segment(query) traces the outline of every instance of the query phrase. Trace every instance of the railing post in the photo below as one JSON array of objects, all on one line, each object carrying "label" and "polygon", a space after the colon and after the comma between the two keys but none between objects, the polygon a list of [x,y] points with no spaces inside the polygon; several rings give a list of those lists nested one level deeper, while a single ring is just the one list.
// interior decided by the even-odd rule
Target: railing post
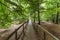
[{"label": "railing post", "polygon": [[46,40],[46,33],[44,31],[44,40]]},{"label": "railing post", "polygon": [[24,24],[23,26],[23,39],[25,34],[24,29]]},{"label": "railing post", "polygon": [[[15,40],[19,40],[17,38],[17,30],[15,33]],[[16,29],[15,28],[15,30],[16,30]]]},{"label": "railing post", "polygon": [[24,24],[23,26],[23,35],[22,40],[24,40],[24,34],[25,36],[24,28]]}]

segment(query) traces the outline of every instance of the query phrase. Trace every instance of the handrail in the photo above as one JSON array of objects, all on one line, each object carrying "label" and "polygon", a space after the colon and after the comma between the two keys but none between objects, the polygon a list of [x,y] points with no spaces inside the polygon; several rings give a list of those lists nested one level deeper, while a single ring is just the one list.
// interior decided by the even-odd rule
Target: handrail
[{"label": "handrail", "polygon": [[[19,39],[19,38],[24,31],[24,24],[29,22],[28,21],[24,22],[24,23],[19,26],[21,27],[19,27],[12,32],[6,39],[7,40],[9,40],[15,33],[16,35],[16,40]],[[23,29],[21,33],[17,39],[17,32],[23,25]]]},{"label": "handrail", "polygon": [[56,40],[60,40],[59,39],[48,31],[44,28],[39,25],[40,24],[34,23],[36,25],[42,29],[43,31],[47,33]]}]

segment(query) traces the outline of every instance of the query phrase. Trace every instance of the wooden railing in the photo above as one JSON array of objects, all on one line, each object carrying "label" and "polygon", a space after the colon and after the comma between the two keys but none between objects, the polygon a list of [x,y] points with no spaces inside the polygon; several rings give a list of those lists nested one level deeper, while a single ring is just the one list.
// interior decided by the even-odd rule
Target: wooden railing
[{"label": "wooden railing", "polygon": [[33,23],[34,28],[36,32],[36,35],[38,35],[37,38],[38,36],[38,40],[59,40],[59,38],[58,38],[48,31],[43,27],[42,27],[38,24],[37,23]]},{"label": "wooden railing", "polygon": [[[12,40],[16,39],[14,40],[19,40],[21,37],[21,40],[25,39],[24,38],[25,33],[24,29],[26,28],[28,21],[25,22],[18,28],[13,31],[6,39],[7,40],[9,40],[14,37],[11,37],[14,35],[15,38]],[[18,36],[18,29],[19,31],[21,27],[22,29],[22,30]]]}]

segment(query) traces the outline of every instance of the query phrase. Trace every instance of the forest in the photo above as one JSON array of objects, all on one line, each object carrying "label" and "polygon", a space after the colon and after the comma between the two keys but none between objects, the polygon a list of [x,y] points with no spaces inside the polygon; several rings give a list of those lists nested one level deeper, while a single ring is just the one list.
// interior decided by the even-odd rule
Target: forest
[{"label": "forest", "polygon": [[60,40],[60,0],[0,0],[0,40]]},{"label": "forest", "polygon": [[[10,25],[17,21],[19,21],[19,23],[24,22],[22,21],[28,20],[29,15],[33,21],[35,17],[36,21],[40,20],[43,21],[47,21],[52,22],[58,24],[60,23],[60,0],[37,0],[39,1],[35,0],[0,0],[0,28],[8,28],[9,26]],[[41,19],[38,19],[39,18]]]}]

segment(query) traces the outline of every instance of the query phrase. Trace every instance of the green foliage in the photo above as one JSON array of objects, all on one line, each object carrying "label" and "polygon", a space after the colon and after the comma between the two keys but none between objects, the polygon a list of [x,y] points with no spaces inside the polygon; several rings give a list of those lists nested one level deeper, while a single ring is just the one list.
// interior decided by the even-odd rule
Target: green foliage
[{"label": "green foliage", "polygon": [[[47,20],[51,21],[52,19],[56,17],[56,13],[60,11],[60,4],[60,0],[0,0],[0,5],[1,3],[0,8],[0,28],[4,28],[9,26],[7,25],[11,25],[14,21],[18,21],[22,22],[28,19],[29,19],[29,12],[30,14],[31,19],[34,19],[34,14],[36,13],[35,17],[36,15],[36,20],[38,20],[38,9],[40,12],[40,16],[41,20],[46,21]],[[57,3],[59,6],[59,7],[57,7]],[[59,18],[60,20],[60,15]]]},{"label": "green foliage", "polygon": [[12,22],[19,21],[20,21],[20,23],[26,20],[27,20],[27,15],[26,17],[27,13],[26,15],[27,12],[24,10],[28,10],[26,8],[28,7],[24,8],[24,5],[26,5],[26,4],[22,5],[20,5],[24,3],[21,2],[20,4],[20,2],[16,0],[11,0],[13,1],[9,0],[0,0],[0,5],[1,3],[0,8],[0,28],[8,28],[9,26],[10,25],[14,23]]}]

